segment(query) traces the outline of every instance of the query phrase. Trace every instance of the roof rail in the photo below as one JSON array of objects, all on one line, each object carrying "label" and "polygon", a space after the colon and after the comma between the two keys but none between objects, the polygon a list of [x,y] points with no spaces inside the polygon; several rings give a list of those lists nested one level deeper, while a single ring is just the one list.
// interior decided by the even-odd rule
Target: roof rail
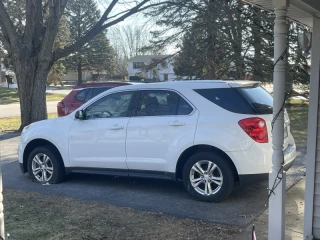
[{"label": "roof rail", "polygon": [[111,83],[122,84],[126,84],[126,82],[129,86],[130,82],[128,81],[106,81],[104,82],[88,82],[77,85],[78,86],[95,84],[102,84]]}]

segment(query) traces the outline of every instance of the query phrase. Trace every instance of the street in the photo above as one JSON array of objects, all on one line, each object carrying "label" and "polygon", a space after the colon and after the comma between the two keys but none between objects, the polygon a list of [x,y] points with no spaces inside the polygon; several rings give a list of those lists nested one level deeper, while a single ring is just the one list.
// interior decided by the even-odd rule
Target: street
[{"label": "street", "polygon": [[[245,227],[265,210],[268,202],[267,197],[267,182],[264,182],[243,187],[237,186],[229,199],[220,203],[206,203],[197,201],[191,198],[184,189],[181,182],[175,182],[160,180],[137,178],[116,177],[97,175],[73,174],[68,177],[67,181],[56,185],[43,185],[33,182],[29,179],[27,174],[23,175],[20,170],[17,161],[17,148],[19,137],[16,133],[9,133],[1,136],[0,147],[4,188],[8,188],[33,192],[37,192],[43,194],[61,196],[71,198],[96,201],[118,206],[153,212],[161,212],[172,216],[202,220],[211,222]],[[305,159],[306,149],[302,148],[298,150],[298,156],[293,166],[287,173],[287,189],[297,182],[305,173]]]},{"label": "street", "polygon": [[[9,104],[7,105],[0,105],[0,118],[10,117],[19,116],[20,116],[20,104]],[[53,113],[57,112],[57,105],[58,101],[51,101],[47,102],[47,112],[49,113]]]}]

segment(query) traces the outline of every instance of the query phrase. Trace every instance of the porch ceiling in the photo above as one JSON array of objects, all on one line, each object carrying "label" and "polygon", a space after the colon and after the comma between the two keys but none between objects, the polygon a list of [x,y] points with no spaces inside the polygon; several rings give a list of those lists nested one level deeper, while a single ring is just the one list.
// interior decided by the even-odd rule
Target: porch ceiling
[{"label": "porch ceiling", "polygon": [[[301,23],[310,27],[312,27],[313,20],[312,20],[314,16],[320,17],[320,0],[293,0],[289,1],[291,2],[290,6],[288,10],[288,17],[291,19]],[[261,7],[265,9],[273,11],[273,5],[272,0],[244,0],[244,1]]]}]

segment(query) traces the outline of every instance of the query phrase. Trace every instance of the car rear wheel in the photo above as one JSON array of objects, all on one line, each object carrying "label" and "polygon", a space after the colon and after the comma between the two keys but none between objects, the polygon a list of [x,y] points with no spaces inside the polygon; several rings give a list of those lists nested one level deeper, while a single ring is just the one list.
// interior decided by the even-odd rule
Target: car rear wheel
[{"label": "car rear wheel", "polygon": [[39,147],[35,148],[30,154],[28,160],[28,173],[30,178],[35,181],[43,183],[58,183],[64,180],[65,174],[65,170],[62,161],[61,157],[57,154],[55,149],[49,145]]},{"label": "car rear wheel", "polygon": [[197,199],[202,201],[213,202],[218,202],[223,200],[227,198],[230,194],[232,192],[235,180],[233,172],[229,164],[226,159],[215,153],[211,152],[204,152],[202,153],[197,153],[190,157],[184,166],[183,171],[183,182],[186,189],[189,193],[191,195]]}]

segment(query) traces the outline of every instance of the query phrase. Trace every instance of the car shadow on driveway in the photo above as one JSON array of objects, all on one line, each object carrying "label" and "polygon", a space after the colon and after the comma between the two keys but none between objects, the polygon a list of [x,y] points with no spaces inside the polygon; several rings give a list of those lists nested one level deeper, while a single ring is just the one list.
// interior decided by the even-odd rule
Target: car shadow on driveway
[{"label": "car shadow on driveway", "polygon": [[3,164],[3,182],[5,188],[17,189],[32,192],[36,192],[49,195],[56,195],[71,198],[97,201],[122,207],[128,207],[143,211],[160,212],[173,216],[184,218],[188,218],[212,222],[222,224],[234,225],[244,227],[265,210],[267,201],[266,184],[252,185],[244,187],[237,186],[229,198],[221,203],[209,203],[197,201],[190,197],[183,187],[182,182],[176,182],[164,180],[137,178],[105,176],[101,175],[73,174],[68,177],[67,181],[59,184],[49,185],[43,185],[39,183],[33,182],[29,179],[27,174],[22,174],[16,161]]},{"label": "car shadow on driveway", "polygon": [[[236,185],[235,189],[228,199],[219,203],[209,203],[197,201],[190,197],[183,187],[182,182],[142,178],[116,177],[103,175],[75,174],[70,175],[66,181],[60,184],[48,185],[43,185],[39,183],[33,182],[29,179],[27,174],[22,174],[15,157],[6,157],[6,159],[2,159],[3,179],[4,187],[49,195],[56,195],[71,198],[96,201],[122,207],[127,207],[139,210],[153,212],[158,212],[177,217],[195,219],[222,224],[235,225],[241,227],[245,227],[265,210],[268,202],[267,197],[267,181],[242,187]],[[287,189],[295,183],[304,175],[305,157],[306,149],[299,149],[299,154],[293,166],[287,174]]]}]

